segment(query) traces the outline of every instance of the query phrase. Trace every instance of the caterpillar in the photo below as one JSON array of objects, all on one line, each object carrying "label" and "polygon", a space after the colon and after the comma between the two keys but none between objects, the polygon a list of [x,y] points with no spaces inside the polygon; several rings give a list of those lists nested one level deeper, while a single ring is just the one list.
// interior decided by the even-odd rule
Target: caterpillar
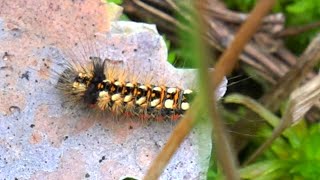
[{"label": "caterpillar", "polygon": [[185,111],[189,109],[190,105],[195,93],[192,89],[183,89],[176,87],[169,87],[164,85],[160,86],[133,81],[132,79],[127,79],[116,76],[112,76],[110,71],[115,71],[114,67],[108,68],[108,63],[110,60],[97,57],[89,57],[91,62],[87,65],[83,66],[79,69],[72,67],[67,68],[60,76],[56,87],[61,90],[68,99],[73,99],[77,102],[80,102],[87,106],[95,108],[102,111],[110,111],[115,114],[124,114],[128,116],[135,116],[144,119],[178,119]]},{"label": "caterpillar", "polygon": [[[93,110],[97,113],[102,112],[110,112],[117,116],[121,115],[146,120],[152,119],[157,121],[166,120],[178,120],[190,107],[193,99],[196,93],[196,69],[178,69],[174,67],[166,61],[166,56],[162,55],[167,53],[163,38],[156,33],[155,27],[141,24],[124,22],[112,22],[112,27],[110,32],[106,34],[97,34],[93,36],[91,41],[81,42],[81,46],[78,46],[71,50],[69,57],[74,57],[68,60],[68,66],[60,73],[57,87],[67,100]],[[215,95],[220,98],[225,93],[227,80],[225,80]],[[85,54],[79,57],[75,54]],[[142,32],[137,32],[134,28],[138,29]],[[131,29],[128,24],[135,27]],[[117,44],[112,43],[116,40]]]}]

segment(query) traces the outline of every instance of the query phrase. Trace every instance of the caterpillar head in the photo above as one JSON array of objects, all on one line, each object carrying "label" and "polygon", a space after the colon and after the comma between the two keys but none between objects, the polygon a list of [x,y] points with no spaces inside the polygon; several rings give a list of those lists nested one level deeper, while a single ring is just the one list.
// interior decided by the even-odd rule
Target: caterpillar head
[{"label": "caterpillar head", "polygon": [[73,68],[69,68],[65,69],[60,75],[56,87],[59,91],[60,90],[61,94],[64,95],[68,102],[72,102],[76,103],[83,102],[84,97],[90,83],[92,81],[93,75],[91,72],[82,72],[77,70]]},{"label": "caterpillar head", "polygon": [[94,105],[97,101],[101,88],[102,82],[106,79],[105,72],[105,61],[99,58],[91,57],[90,59],[92,63],[87,65],[80,68],[69,67],[60,74],[58,82],[56,87],[61,91],[63,95],[65,95],[67,100],[76,103],[82,102],[86,105]]}]

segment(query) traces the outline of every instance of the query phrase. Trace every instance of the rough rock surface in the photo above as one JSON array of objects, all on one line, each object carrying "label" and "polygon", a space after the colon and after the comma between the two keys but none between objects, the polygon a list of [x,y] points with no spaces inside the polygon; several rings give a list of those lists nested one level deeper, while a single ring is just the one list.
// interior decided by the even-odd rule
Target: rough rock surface
[{"label": "rough rock surface", "polygon": [[[110,116],[92,117],[81,111],[67,107],[55,87],[58,78],[53,71],[62,72],[65,59],[75,59],[82,61],[78,56],[88,56],[98,52],[100,56],[107,57],[117,61],[121,61],[130,73],[143,74],[154,73],[153,78],[154,83],[160,83],[164,80],[171,86],[192,87],[195,74],[193,70],[178,70],[166,62],[167,52],[163,39],[158,35],[154,26],[145,24],[122,22],[113,23],[109,32],[97,35],[92,47],[89,42],[80,41],[83,46],[71,47],[61,46],[45,41],[40,35],[28,29],[33,26],[12,25],[7,18],[0,18],[0,159],[0,179],[101,179],[116,179],[129,176],[142,177],[152,161],[164,145],[176,122],[146,122],[117,118]],[[161,179],[203,179],[207,168],[211,150],[210,129],[206,124],[200,124],[184,142],[167,167]],[[225,81],[218,95],[223,95],[225,90]],[[58,39],[63,42],[71,39]],[[141,81],[146,76],[140,75]],[[82,58],[83,63],[87,58]]]}]

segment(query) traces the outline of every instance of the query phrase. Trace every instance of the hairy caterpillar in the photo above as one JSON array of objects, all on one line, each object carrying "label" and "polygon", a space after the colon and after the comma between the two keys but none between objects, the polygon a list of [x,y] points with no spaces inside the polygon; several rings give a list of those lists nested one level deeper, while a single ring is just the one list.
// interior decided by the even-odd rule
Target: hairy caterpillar
[{"label": "hairy caterpillar", "polygon": [[[162,37],[156,34],[155,26],[134,23],[122,22],[113,22],[110,33],[96,35],[93,39],[94,42],[87,42],[89,47],[78,47],[72,52],[84,51],[85,56],[81,58],[75,58],[69,62],[67,67],[59,76],[59,80],[57,86],[66,97],[76,103],[84,105],[103,112],[108,111],[116,115],[124,115],[128,117],[137,117],[141,119],[171,120],[176,120],[188,109],[195,94],[196,80],[196,70],[186,69],[177,69],[166,61],[166,49]],[[219,98],[224,94],[226,87],[226,80],[219,90],[216,94]],[[115,44],[112,42],[121,40],[123,43]],[[116,57],[121,60],[110,60]],[[140,29],[140,32],[136,32],[135,28]]]},{"label": "hairy caterpillar", "polygon": [[57,85],[58,88],[63,91],[68,98],[73,98],[77,101],[104,111],[108,110],[116,114],[123,114],[139,116],[146,119],[153,118],[159,119],[164,118],[168,119],[172,118],[174,119],[189,109],[194,92],[188,88],[184,90],[176,87],[159,86],[137,82],[132,79],[124,79],[118,76],[112,77],[110,71],[114,71],[114,69],[109,70],[106,64],[107,60],[103,60],[98,57],[91,57],[89,67],[82,67],[82,70],[71,68],[66,69],[61,75]]}]

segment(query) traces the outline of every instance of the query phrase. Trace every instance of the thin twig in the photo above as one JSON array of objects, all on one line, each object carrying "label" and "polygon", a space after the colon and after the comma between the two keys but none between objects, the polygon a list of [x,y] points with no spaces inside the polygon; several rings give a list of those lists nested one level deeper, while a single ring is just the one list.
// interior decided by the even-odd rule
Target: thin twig
[{"label": "thin twig", "polygon": [[133,2],[138,6],[144,9],[152,14],[153,14],[163,19],[168,22],[169,22],[178,27],[182,29],[186,30],[187,28],[174,18],[153,7],[148,5],[148,4],[145,3],[138,0],[132,0],[132,2]]},{"label": "thin twig", "polygon": [[165,0],[170,6],[172,8],[176,11],[179,11],[179,9],[177,5],[175,4],[176,3],[171,0]]},{"label": "thin twig", "polygon": [[249,158],[243,163],[243,166],[245,166],[256,160],[256,158],[260,155],[272,144],[275,139],[279,137],[288,126],[289,126],[288,121],[286,121],[282,120],[280,124],[275,128],[271,136],[260,146],[259,147],[255,152],[251,154]]},{"label": "thin twig", "polygon": [[276,37],[281,38],[289,36],[295,36],[299,34],[303,33],[307,31],[309,31],[313,29],[318,28],[320,27],[320,21],[312,23],[311,24],[301,25],[298,27],[290,27],[286,29],[285,29],[278,34],[277,33]]}]

